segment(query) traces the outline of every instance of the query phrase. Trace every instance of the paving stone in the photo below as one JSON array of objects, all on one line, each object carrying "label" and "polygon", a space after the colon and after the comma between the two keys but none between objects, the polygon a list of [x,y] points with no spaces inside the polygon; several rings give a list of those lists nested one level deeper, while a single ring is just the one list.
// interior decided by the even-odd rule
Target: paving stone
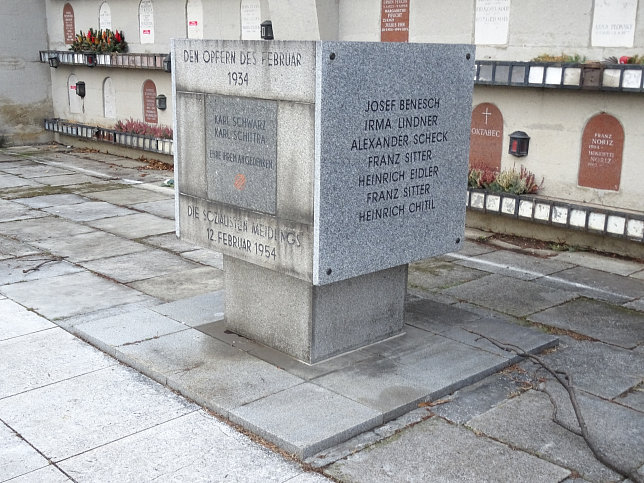
[{"label": "paving stone", "polygon": [[202,267],[198,268],[174,273],[141,281],[130,283],[129,286],[135,289],[165,301],[173,301],[190,297],[200,294],[213,292],[224,288],[223,271],[210,267]]},{"label": "paving stone", "polygon": [[33,180],[44,185],[55,186],[66,186],[90,183],[94,183],[101,180],[101,178],[84,174],[78,173],[74,174],[43,177],[33,178]]},{"label": "paving stone", "polygon": [[451,396],[444,399],[448,402],[431,407],[431,412],[446,419],[451,422],[458,424],[464,424],[471,419],[489,410],[512,396],[520,393],[525,384],[504,374],[495,374],[475,384],[464,388],[456,392]]},{"label": "paving stone", "polygon": [[155,306],[152,310],[192,327],[203,325],[223,319],[224,313],[225,293],[222,289],[215,292],[207,293],[184,299]]},{"label": "paving stone", "polygon": [[426,291],[432,291],[446,288],[462,284],[485,276],[486,272],[456,265],[445,261],[437,261],[433,259],[427,259],[409,264],[408,283],[410,287]]},{"label": "paving stone", "polygon": [[40,253],[39,250],[29,245],[1,236],[0,237],[0,260],[10,258],[27,256],[28,255],[32,255]]},{"label": "paving stone", "polygon": [[626,277],[584,267],[576,267],[558,273],[554,276],[538,279],[537,283],[563,290],[574,291],[579,294],[591,298],[616,303],[624,303],[644,296],[644,281],[635,280],[631,277]]},{"label": "paving stone", "polygon": [[0,418],[41,451],[46,458],[59,461],[155,426],[197,410],[197,406],[170,392],[165,388],[133,370],[120,365],[116,365],[46,386],[38,389],[0,400]]},{"label": "paving stone", "polygon": [[64,461],[59,466],[78,481],[185,481],[257,481],[294,482],[299,475],[305,474],[300,466],[259,445],[252,443],[250,439],[200,410],[186,415]]},{"label": "paving stone", "polygon": [[547,395],[536,391],[529,391],[512,399],[471,420],[468,425],[490,437],[533,454],[538,454],[542,458],[577,472],[584,478],[590,481],[614,481],[619,479],[617,475],[596,460],[582,438],[571,433],[552,421],[553,407]]},{"label": "paving stone", "polygon": [[61,261],[45,253],[41,253],[19,258],[0,261],[0,283],[5,284],[11,284],[19,282],[48,278],[82,271],[82,268],[74,265],[65,261]]},{"label": "paving stone", "polygon": [[54,483],[65,483],[73,481],[68,478],[58,469],[54,465],[50,465],[33,472],[23,475],[11,480],[12,483],[37,483],[41,482]]},{"label": "paving stone", "polygon": [[83,203],[89,201],[86,197],[70,193],[47,195],[24,198],[14,199],[14,201],[35,209],[45,208],[54,206],[75,204],[78,203]]},{"label": "paving stone", "polygon": [[140,240],[139,241],[150,245],[180,253],[192,251],[199,247],[195,245],[187,242],[176,237],[176,234],[172,233],[170,234],[166,234],[147,237]]},{"label": "paving stone", "polygon": [[[35,218],[45,216],[45,214],[41,212],[12,201],[4,200],[0,200],[0,223],[5,222],[12,221]],[[2,234],[6,234],[4,230]]]},{"label": "paving stone", "polygon": [[0,229],[4,235],[10,236],[19,240],[27,242],[41,240],[49,238],[70,237],[78,234],[92,232],[93,228],[75,223],[52,216],[3,223],[0,225]]},{"label": "paving stone", "polygon": [[135,344],[122,346],[118,349],[129,358],[129,362],[136,367],[167,376],[167,385],[205,406],[225,416],[229,410],[247,403],[301,383],[302,380],[278,368],[192,329]]},{"label": "paving stone", "polygon": [[0,286],[2,293],[26,307],[32,309],[51,320],[70,316],[114,306],[143,301],[146,297],[139,292],[86,272],[80,272],[61,276],[30,281],[15,284]]},{"label": "paving stone", "polygon": [[61,327],[73,333],[75,326],[105,318],[137,311],[143,309],[150,308],[162,302],[150,297],[146,297],[140,301],[97,310],[80,314],[57,320],[56,323]]},{"label": "paving stone", "polygon": [[115,347],[121,345],[134,343],[189,329],[185,325],[146,308],[140,309],[75,325],[75,333],[83,334],[83,338],[90,338]]},{"label": "paving stone", "polygon": [[644,280],[644,270],[642,270],[629,275],[632,277],[640,280]]},{"label": "paving stone", "polygon": [[451,425],[435,417],[415,426],[395,437],[377,444],[370,448],[355,454],[329,467],[325,473],[341,481],[363,482],[384,481],[440,481],[444,482],[515,481],[545,482],[560,481],[570,474],[568,470],[523,452],[514,450],[497,442],[477,436],[463,428]]},{"label": "paving stone", "polygon": [[385,422],[418,407],[418,403],[426,400],[430,393],[430,389],[416,381],[407,379],[403,374],[402,367],[383,357],[375,356],[371,358],[312,380],[315,384],[347,397],[382,414]]},{"label": "paving stone", "polygon": [[90,222],[89,225],[101,230],[131,239],[142,238],[147,236],[168,233],[173,233],[175,230],[174,222],[157,216],[146,213],[138,213],[125,216],[112,217]]},{"label": "paving stone", "polygon": [[540,277],[545,274],[550,274],[573,267],[573,264],[564,262],[527,255],[527,254],[504,250],[498,250],[493,252],[480,255],[463,260],[462,258],[456,262],[461,265],[476,269],[520,279],[525,280],[532,280]]},{"label": "paving stone", "polygon": [[416,299],[405,304],[405,323],[421,329],[436,333],[440,333],[446,330],[450,327],[472,320],[481,318],[480,315],[454,306],[426,299]]},{"label": "paving stone", "polygon": [[139,280],[143,280],[170,273],[188,270],[199,267],[198,265],[187,261],[176,255],[160,250],[147,250],[145,251],[82,262],[81,265],[90,270],[104,275],[121,283],[127,283]]},{"label": "paving stone", "polygon": [[26,442],[13,431],[5,425],[0,422],[0,481],[5,481],[47,466],[50,463],[43,457]]},{"label": "paving stone", "polygon": [[63,238],[53,238],[40,240],[33,243],[37,247],[45,249],[56,255],[64,257],[73,262],[84,262],[97,259],[140,252],[147,250],[147,246],[133,241],[123,239],[111,234],[98,231],[93,231]]},{"label": "paving stone", "polygon": [[66,205],[60,205],[43,209],[52,214],[78,222],[84,222],[96,220],[104,218],[128,215],[137,213],[134,211],[105,202],[97,202],[89,201],[89,202]]},{"label": "paving stone", "polygon": [[56,327],[57,326],[44,318],[26,309],[20,305],[8,299],[2,299],[0,302],[0,341]]},{"label": "paving stone", "polygon": [[445,293],[459,299],[508,314],[520,317],[555,306],[574,298],[577,294],[559,290],[534,283],[494,274],[446,290]]},{"label": "paving stone", "polygon": [[644,314],[606,303],[584,298],[580,298],[530,316],[529,320],[582,334],[612,344],[631,349],[644,343]]},{"label": "paving stone", "polygon": [[614,399],[615,402],[634,409],[644,413],[644,385],[640,383],[640,385],[633,389],[629,392]]},{"label": "paving stone", "polygon": [[555,256],[554,259],[563,261],[588,268],[595,269],[620,275],[630,275],[643,269],[641,263],[635,261],[618,259],[605,256],[590,252],[578,252],[566,251]]},{"label": "paving stone", "polygon": [[168,198],[168,195],[150,190],[143,189],[138,187],[125,187],[115,190],[99,191],[88,194],[88,197],[102,201],[124,206],[153,201],[156,201]]},{"label": "paving stone", "polygon": [[157,216],[169,219],[174,220],[175,214],[175,199],[163,199],[163,200],[140,203],[133,205],[132,208],[138,210],[147,212]]},{"label": "paving stone", "polygon": [[314,454],[320,450],[342,441],[382,423],[381,414],[358,403],[311,383],[304,383],[232,410],[230,416],[232,421],[250,430],[301,458],[305,458]]},{"label": "paving stone", "polygon": [[3,171],[26,178],[34,178],[54,176],[76,174],[72,171],[41,163],[32,163],[34,164],[17,166],[12,168],[3,166]]},{"label": "paving stone", "polygon": [[223,255],[220,253],[212,250],[206,249],[201,249],[181,253],[183,257],[191,260],[223,270],[224,269],[223,262]]},{"label": "paving stone", "polygon": [[0,342],[0,399],[54,383],[72,377],[108,367],[117,363],[113,359],[83,343],[73,336],[59,328],[55,328],[6,340]]},{"label": "paving stone", "polygon": [[643,297],[623,305],[626,308],[634,310],[637,310],[641,312],[644,312],[644,297]]},{"label": "paving stone", "polygon": [[32,180],[9,174],[2,174],[0,177],[0,189],[14,188],[19,187],[30,187],[43,186],[42,184]]},{"label": "paving stone", "polygon": [[[453,258],[452,255],[457,254],[461,256],[473,256],[480,255],[484,253],[489,253],[498,249],[488,244],[478,242],[474,240],[470,239],[466,239],[462,245],[461,249],[457,252],[445,254],[446,258]],[[471,238],[468,232],[469,230],[466,226],[466,237]]]},{"label": "paving stone", "polygon": [[564,346],[549,354],[543,356],[544,360],[557,369],[567,371],[572,376],[574,386],[596,395],[609,399],[614,398],[635,386],[644,378],[644,355],[598,342],[580,341],[562,337],[562,342]]}]

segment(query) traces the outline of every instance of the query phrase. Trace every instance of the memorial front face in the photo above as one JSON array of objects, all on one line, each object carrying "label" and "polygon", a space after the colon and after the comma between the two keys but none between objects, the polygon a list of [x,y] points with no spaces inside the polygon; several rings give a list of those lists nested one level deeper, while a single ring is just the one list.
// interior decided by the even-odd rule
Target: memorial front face
[{"label": "memorial front face", "polygon": [[463,238],[474,51],[471,46],[451,45],[326,42],[206,41],[185,39],[173,42],[173,63],[176,106],[176,164],[178,195],[178,232],[182,238],[224,253],[226,273],[226,323],[234,330],[310,363],[401,332],[407,263],[459,249]]}]

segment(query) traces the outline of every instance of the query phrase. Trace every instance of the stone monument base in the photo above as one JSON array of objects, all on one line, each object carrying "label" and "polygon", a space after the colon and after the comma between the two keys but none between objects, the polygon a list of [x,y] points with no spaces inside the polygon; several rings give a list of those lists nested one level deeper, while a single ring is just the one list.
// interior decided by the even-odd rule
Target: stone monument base
[{"label": "stone monument base", "polygon": [[322,361],[334,356],[402,333],[404,324],[404,304],[407,282],[407,264],[329,284],[320,286],[228,256],[224,256],[226,300],[225,305],[225,322],[228,329],[236,333],[281,351],[297,359],[310,364]]}]

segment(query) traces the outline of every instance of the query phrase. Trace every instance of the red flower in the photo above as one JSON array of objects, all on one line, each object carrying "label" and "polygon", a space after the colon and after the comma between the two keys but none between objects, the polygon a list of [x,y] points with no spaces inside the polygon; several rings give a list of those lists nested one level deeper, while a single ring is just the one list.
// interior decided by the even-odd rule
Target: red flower
[{"label": "red flower", "polygon": [[629,56],[621,56],[619,59],[619,64],[628,64],[628,62],[630,58]]}]

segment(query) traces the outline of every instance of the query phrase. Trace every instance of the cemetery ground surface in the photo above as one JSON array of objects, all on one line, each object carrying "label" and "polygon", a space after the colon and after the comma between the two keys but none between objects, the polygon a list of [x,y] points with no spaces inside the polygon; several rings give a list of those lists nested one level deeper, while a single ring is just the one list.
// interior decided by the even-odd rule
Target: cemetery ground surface
[{"label": "cemetery ground surface", "polygon": [[331,479],[342,481],[618,481],[625,479],[596,460],[582,439],[553,421],[553,401],[560,420],[573,427],[577,424],[564,389],[540,365],[499,348],[480,335],[528,350],[555,369],[569,372],[591,437],[616,465],[644,479],[644,263],[592,253],[523,248],[486,239],[485,233],[469,231],[464,250],[410,265],[405,334],[311,367],[229,332],[223,327],[224,295],[222,255],[178,240],[174,234],[174,192],[162,184],[172,173],[145,168],[148,163],[94,152],[71,152],[59,146],[33,146],[0,150],[0,481],[247,481],[313,482]]}]

